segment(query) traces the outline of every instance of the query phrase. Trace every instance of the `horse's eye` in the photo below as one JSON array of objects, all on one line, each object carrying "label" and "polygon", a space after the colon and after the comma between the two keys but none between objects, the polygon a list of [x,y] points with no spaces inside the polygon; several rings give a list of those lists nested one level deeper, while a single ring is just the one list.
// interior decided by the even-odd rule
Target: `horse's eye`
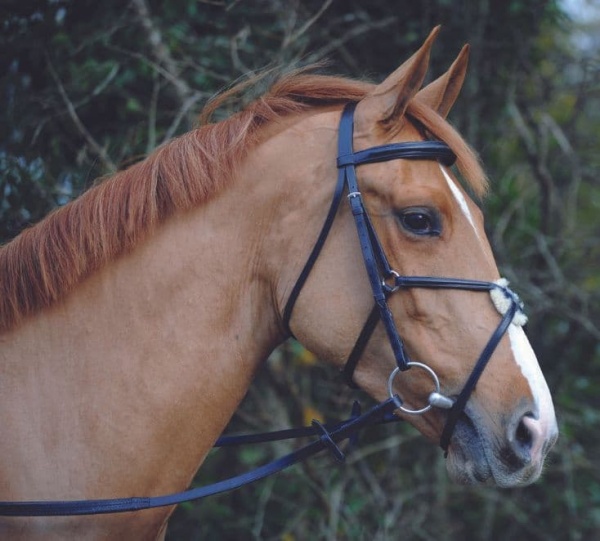
[{"label": "horse's eye", "polygon": [[399,218],[402,226],[409,232],[416,235],[433,236],[439,236],[441,233],[441,222],[438,215],[434,210],[426,208],[413,208],[405,209],[399,213]]}]

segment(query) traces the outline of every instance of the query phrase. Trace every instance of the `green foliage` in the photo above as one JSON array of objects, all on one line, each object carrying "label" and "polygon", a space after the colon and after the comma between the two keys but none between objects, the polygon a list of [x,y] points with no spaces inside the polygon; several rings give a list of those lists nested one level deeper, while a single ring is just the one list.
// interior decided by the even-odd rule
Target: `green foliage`
[{"label": "green foliage", "polygon": [[[0,103],[0,241],[5,241],[58,205],[77,195],[96,178],[135,161],[167,139],[191,128],[202,105],[220,89],[261,68],[299,65],[328,58],[330,72],[381,80],[415,49],[436,23],[444,26],[432,59],[433,75],[443,72],[466,41],[472,45],[469,77],[451,120],[481,154],[492,181],[492,192],[485,204],[489,234],[504,272],[525,299],[531,321],[528,331],[554,394],[562,435],[542,482],[520,491],[457,487],[448,482],[440,452],[405,425],[384,426],[367,432],[345,466],[338,466],[325,456],[239,491],[178,508],[173,519],[168,539],[479,539],[593,539],[600,533],[600,320],[598,140],[599,111],[597,49],[582,50],[572,39],[577,25],[563,13],[559,0],[462,1],[430,0],[420,2],[291,0],[131,2],[76,0],[4,2],[0,10]],[[355,396],[327,369],[293,342],[277,350],[263,369],[228,430],[246,432],[302,424],[315,415],[329,420],[344,416]],[[296,443],[213,451],[194,483],[202,484],[235,474],[290,451]]]},{"label": "green foliage", "polygon": [[29,221],[37,221],[50,211],[57,204],[48,194],[43,184],[44,170],[42,158],[37,158],[29,162],[22,158],[7,155],[0,150],[0,241],[10,239],[20,231]]}]

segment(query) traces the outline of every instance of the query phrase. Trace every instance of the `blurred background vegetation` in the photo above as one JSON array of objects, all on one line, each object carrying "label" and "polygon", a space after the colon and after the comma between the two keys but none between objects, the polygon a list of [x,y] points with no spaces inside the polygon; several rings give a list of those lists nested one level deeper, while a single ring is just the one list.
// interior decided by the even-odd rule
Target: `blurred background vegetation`
[{"label": "blurred background vegetation", "polygon": [[[328,72],[379,81],[412,53],[436,24],[444,25],[431,61],[433,77],[446,69],[465,41],[473,46],[466,87],[450,119],[481,155],[492,181],[492,194],[484,203],[488,230],[502,270],[526,300],[531,322],[528,331],[553,391],[562,434],[542,481],[526,489],[463,488],[447,482],[442,453],[402,423],[370,430],[343,467],[324,456],[253,486],[176,510],[167,539],[263,539],[288,541],[311,539],[482,539],[545,539],[586,540],[600,537],[600,220],[600,144],[599,5],[591,0],[368,0],[169,0],[102,0],[2,0],[0,12],[0,242],[5,242],[53,208],[74,198],[99,178],[138,160],[167,139],[192,127],[203,104],[215,93],[263,68],[285,68],[328,59]],[[335,374],[292,341],[275,352],[260,373],[229,430],[247,432],[305,423],[316,417],[330,420],[346,416],[355,397],[370,405],[366,397],[345,388]],[[293,448],[294,443],[214,451],[196,481],[206,483],[258,465]]]}]

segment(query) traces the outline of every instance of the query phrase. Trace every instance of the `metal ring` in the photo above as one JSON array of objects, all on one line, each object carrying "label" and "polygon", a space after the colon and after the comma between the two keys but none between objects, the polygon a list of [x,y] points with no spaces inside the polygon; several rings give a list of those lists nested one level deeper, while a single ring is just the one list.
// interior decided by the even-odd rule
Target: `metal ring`
[{"label": "metal ring", "polygon": [[392,287],[386,283],[389,278],[393,278],[395,282],[397,278],[401,278],[398,272],[390,269],[388,276],[382,280],[382,286],[390,293],[392,293],[398,290],[400,286],[396,284],[395,283]]},{"label": "metal ring", "polygon": [[[411,367],[411,366],[420,368],[429,373],[434,382],[435,388],[434,393],[440,393],[440,384],[439,379],[433,370],[428,366],[419,362],[412,361],[407,363],[407,366]],[[429,403],[428,405],[420,409],[409,409],[402,406],[399,409],[408,414],[413,414],[415,415],[422,414],[428,411],[432,408],[432,404]],[[393,382],[396,376],[400,371],[400,367],[396,367],[389,376],[388,383],[388,392],[391,399],[394,395],[393,390]]]}]

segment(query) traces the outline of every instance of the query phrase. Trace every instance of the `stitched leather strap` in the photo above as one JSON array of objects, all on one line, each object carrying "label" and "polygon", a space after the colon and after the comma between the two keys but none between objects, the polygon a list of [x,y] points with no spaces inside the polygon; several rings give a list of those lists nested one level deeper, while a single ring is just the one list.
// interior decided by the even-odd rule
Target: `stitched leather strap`
[{"label": "stitched leather strap", "polygon": [[480,356],[467,381],[449,412],[440,440],[440,447],[447,453],[451,438],[457,423],[464,411],[466,404],[492,355],[511,323],[519,307],[517,303],[512,301],[510,308],[503,317],[498,326],[490,338]]},{"label": "stitched leather strap", "polygon": [[445,143],[437,141],[412,142],[394,143],[383,145],[360,151],[340,154],[337,160],[338,167],[354,166],[364,164],[382,162],[398,159],[419,159],[438,160],[443,164],[448,166],[453,165],[456,160],[456,155]]},{"label": "stitched leather strap", "polygon": [[293,309],[300,293],[323,247],[331,229],[341,201],[344,189],[344,180],[341,175],[338,175],[338,180],[335,187],[333,198],[327,215],[319,235],[303,268],[289,296],[284,309],[282,317],[283,324],[288,333],[293,336],[290,326],[290,321]]},{"label": "stitched leather strap", "polygon": [[345,364],[341,371],[344,380],[349,387],[356,389],[359,387],[357,386],[353,379],[353,375],[360,359],[376,326],[379,321],[379,308],[375,305],[371,311]]},{"label": "stitched leather strap", "polygon": [[[0,502],[0,516],[26,517],[31,516],[58,516],[91,515],[128,512],[160,507],[170,506],[200,499],[232,490],[279,472],[325,449],[339,450],[336,444],[355,435],[360,430],[367,426],[398,419],[393,417],[393,412],[396,408],[395,397],[379,404],[365,413],[351,418],[330,428],[322,425],[310,429],[312,434],[321,434],[318,439],[303,447],[287,455],[249,472],[206,486],[164,496],[122,498],[95,500],[65,501],[42,501]],[[339,459],[341,455],[335,452],[335,456]]]}]

